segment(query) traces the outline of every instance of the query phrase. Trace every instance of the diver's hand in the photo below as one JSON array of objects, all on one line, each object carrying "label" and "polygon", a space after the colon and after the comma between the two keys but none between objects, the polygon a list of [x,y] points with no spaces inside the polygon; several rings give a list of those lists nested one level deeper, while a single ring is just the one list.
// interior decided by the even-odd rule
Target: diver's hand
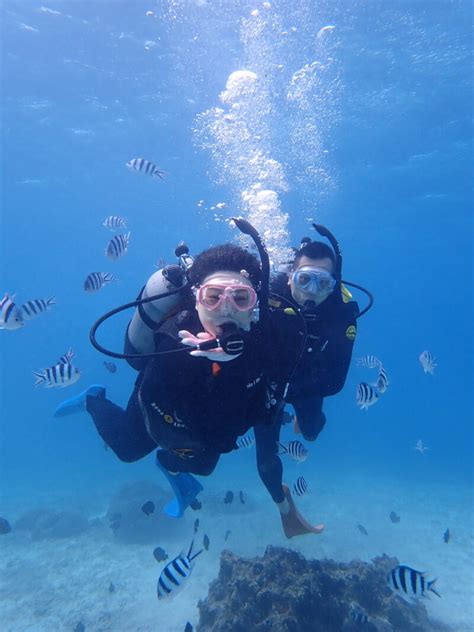
[{"label": "diver's hand", "polygon": [[[219,362],[227,362],[236,358],[241,354],[235,355],[229,355],[220,347],[217,348],[205,351],[201,350],[195,350],[190,352],[190,355],[197,357],[204,357],[212,361]],[[195,336],[190,332],[186,330],[180,330],[178,333],[181,339],[182,344],[189,346],[196,346],[207,341],[216,339],[216,337],[206,332],[199,333]]]}]

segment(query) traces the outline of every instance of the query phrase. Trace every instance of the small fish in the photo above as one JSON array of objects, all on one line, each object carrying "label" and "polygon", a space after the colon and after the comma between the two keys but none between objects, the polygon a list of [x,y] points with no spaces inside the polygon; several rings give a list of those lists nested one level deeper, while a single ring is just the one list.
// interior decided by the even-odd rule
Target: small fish
[{"label": "small fish", "polygon": [[103,364],[106,369],[111,373],[116,373],[117,369],[117,367],[114,362],[104,361]]},{"label": "small fish", "polygon": [[231,530],[227,530],[225,534],[224,540],[227,541],[229,536],[230,536],[231,532]]},{"label": "small fish", "polygon": [[51,367],[42,370],[41,372],[33,371],[33,375],[35,376],[35,386],[42,385],[47,388],[58,387],[63,388],[71,385],[77,382],[80,377],[80,371],[70,363],[59,363]]},{"label": "small fish", "polygon": [[91,272],[86,278],[84,282],[84,291],[88,293],[93,293],[97,292],[110,282],[118,280],[110,273],[108,272]]},{"label": "small fish", "polygon": [[372,386],[364,382],[358,384],[356,391],[356,402],[361,410],[368,410],[369,407],[377,402],[379,397],[379,394],[376,389]]},{"label": "small fish", "polygon": [[302,462],[306,460],[308,455],[308,451],[306,447],[298,440],[291,440],[286,447],[278,441],[278,445],[282,451],[278,454],[287,454],[294,460],[298,462]]},{"label": "small fish", "polygon": [[108,589],[110,593],[116,592],[115,591],[115,585],[111,582],[110,581],[109,588],[110,589]]},{"label": "small fish", "polygon": [[389,516],[392,523],[399,523],[400,521],[400,517],[393,511],[392,510]]},{"label": "small fish", "polygon": [[364,609],[360,605],[353,602],[351,605],[349,612],[349,616],[352,621],[357,624],[363,626],[368,623],[369,619],[368,615]]},{"label": "small fish", "polygon": [[245,504],[244,496],[243,491],[240,491],[239,494],[239,499],[241,503],[241,504]]},{"label": "small fish", "polygon": [[239,449],[250,448],[255,442],[255,438],[248,434],[242,436],[237,439],[236,443]]},{"label": "small fish", "polygon": [[126,229],[127,227],[126,220],[121,217],[113,215],[109,215],[104,221],[102,225],[107,228],[114,230],[120,228]]},{"label": "small fish", "polygon": [[10,297],[6,292],[0,303],[0,329],[15,330],[23,326],[25,323],[21,310],[15,305],[14,300],[15,296]]},{"label": "small fish", "polygon": [[382,362],[374,355],[365,355],[365,356],[358,358],[356,362],[358,366],[362,366],[371,369],[375,368],[379,368],[382,366]]},{"label": "small fish", "polygon": [[416,443],[414,449],[414,450],[418,451],[423,454],[429,449],[423,442],[420,438]]},{"label": "small fish", "polygon": [[162,571],[158,580],[157,587],[157,596],[159,600],[173,596],[181,588],[182,588],[192,572],[194,559],[203,552],[203,548],[193,555],[192,552],[194,541],[193,539],[186,555],[182,553],[169,562]]},{"label": "small fish", "polygon": [[79,622],[75,627],[73,631],[74,632],[85,632],[86,629],[84,624],[81,622]]},{"label": "small fish", "polygon": [[142,512],[146,514],[147,516],[153,514],[155,510],[155,504],[151,501],[146,501],[141,508]]},{"label": "small fish", "polygon": [[232,491],[227,491],[224,500],[224,504],[231,504],[233,501],[234,495]]},{"label": "small fish", "polygon": [[369,535],[368,532],[364,526],[360,524],[358,524],[357,527],[360,532],[364,535],[367,536]]},{"label": "small fish", "polygon": [[164,560],[168,559],[168,555],[163,548],[159,547],[156,547],[153,552],[153,556],[154,556],[157,562],[166,561]]},{"label": "small fish", "polygon": [[205,550],[207,551],[209,550],[210,540],[206,533],[205,535],[204,533],[203,540],[203,545]]},{"label": "small fish", "polygon": [[444,542],[447,543],[450,541],[451,536],[449,528],[447,528],[443,535]]},{"label": "small fish", "polygon": [[0,517],[0,535],[4,535],[11,532],[12,530],[11,526],[7,519]]},{"label": "small fish", "polygon": [[106,249],[105,253],[107,258],[112,261],[115,261],[127,253],[131,233],[129,231],[128,233],[115,235],[109,242]]},{"label": "small fish", "polygon": [[164,171],[160,170],[155,164],[143,158],[136,158],[127,162],[126,166],[129,170],[138,172],[164,180],[164,176],[168,174]]},{"label": "small fish", "polygon": [[379,372],[375,386],[379,394],[384,394],[387,389],[390,383],[388,377],[387,373],[383,366],[380,366]]},{"label": "small fish", "polygon": [[57,364],[72,364],[72,359],[75,355],[73,350],[74,349],[70,348],[69,349],[65,354],[60,356],[57,362]]},{"label": "small fish", "polygon": [[196,518],[194,522],[194,534],[196,534],[198,530],[200,521],[199,522],[199,518]]},{"label": "small fish", "polygon": [[419,359],[421,365],[425,373],[430,373],[432,376],[437,365],[431,353],[427,349],[420,354]]},{"label": "small fish", "polygon": [[391,590],[398,594],[403,598],[408,600],[412,600],[416,598],[429,596],[430,591],[439,597],[442,597],[433,587],[437,579],[428,582],[425,578],[425,573],[413,569],[407,566],[399,565],[390,571],[387,577],[387,582]]},{"label": "small fish", "polygon": [[31,320],[47,310],[56,304],[55,297],[51,297],[46,299],[33,299],[23,304],[19,308],[25,321]]},{"label": "small fish", "polygon": [[198,510],[200,510],[202,507],[202,503],[196,498],[194,498],[189,504],[190,508],[195,511]]},{"label": "small fish", "polygon": [[308,489],[308,485],[304,477],[300,476],[295,483],[293,487],[293,493],[298,496],[302,496],[306,493]]},{"label": "small fish", "polygon": [[188,621],[186,624],[184,631],[185,632],[193,632],[194,629],[191,623]]}]

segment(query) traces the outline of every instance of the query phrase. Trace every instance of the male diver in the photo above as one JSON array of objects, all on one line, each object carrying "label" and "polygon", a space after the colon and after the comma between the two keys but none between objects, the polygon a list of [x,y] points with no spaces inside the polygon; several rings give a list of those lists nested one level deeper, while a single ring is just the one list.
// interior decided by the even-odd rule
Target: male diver
[{"label": "male diver", "polygon": [[[275,278],[271,286],[271,317],[277,329],[292,343],[285,345],[284,351],[293,353],[297,350],[300,356],[297,362],[285,358],[282,363],[293,365],[295,369],[289,381],[285,399],[295,410],[295,431],[301,433],[306,441],[315,441],[327,421],[323,411],[323,401],[325,397],[336,394],[343,388],[349,368],[356,331],[356,320],[360,314],[358,306],[341,280],[342,259],[339,247],[333,235],[324,227],[315,225],[316,230],[329,239],[334,249],[322,242],[304,238],[287,274],[281,274]],[[256,439],[257,463],[259,474],[273,499],[279,506],[284,530],[287,537],[313,532],[313,528],[300,517],[296,520],[294,511],[290,511],[292,503],[288,488],[282,484],[282,465],[278,452],[280,430],[284,419],[282,407],[273,424],[256,426],[254,430]],[[303,345],[297,342],[303,340]]]}]

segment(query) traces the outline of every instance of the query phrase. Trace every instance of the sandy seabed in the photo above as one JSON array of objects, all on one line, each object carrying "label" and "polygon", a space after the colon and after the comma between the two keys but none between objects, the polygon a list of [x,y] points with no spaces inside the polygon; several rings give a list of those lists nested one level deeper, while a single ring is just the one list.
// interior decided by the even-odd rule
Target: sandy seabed
[{"label": "sandy seabed", "polygon": [[[222,503],[226,489],[239,489],[239,478],[237,470],[229,475],[224,488],[218,477],[210,477],[201,496],[203,507],[199,512],[187,511],[184,519],[188,535],[181,544],[186,551],[193,536],[193,521],[199,516],[200,524],[195,545],[201,546],[203,534],[207,534],[210,540],[209,550],[198,557],[192,574],[181,592],[168,602],[157,601],[156,584],[163,563],[158,564],[152,556],[153,546],[161,546],[168,552],[170,559],[180,552],[175,537],[163,537],[153,545],[123,544],[116,539],[105,518],[79,536],[66,539],[33,541],[24,534],[14,531],[1,537],[1,579],[0,602],[2,632],[72,632],[80,621],[88,632],[183,632],[187,621],[195,625],[199,621],[198,601],[206,597],[209,583],[218,575],[220,553],[225,547],[242,556],[262,555],[269,544],[294,548],[309,558],[332,558],[339,561],[368,560],[382,553],[395,556],[403,563],[426,572],[428,579],[439,577],[436,586],[443,597],[424,600],[430,616],[450,625],[454,632],[474,632],[474,549],[472,497],[470,489],[432,488],[406,489],[400,485],[379,480],[370,482],[370,495],[366,480],[322,481],[320,487],[297,501],[301,511],[312,521],[327,523],[323,535],[299,537],[287,541],[282,532],[278,512],[262,487],[254,485],[246,495],[246,505],[241,505],[237,497],[231,505]],[[9,502],[9,517],[13,525],[21,510]],[[388,515],[393,509],[401,517],[400,523],[393,524]],[[443,541],[443,534],[448,526],[453,536],[448,544]],[[97,497],[94,507],[88,517],[97,516]],[[103,516],[110,497],[103,496]],[[360,532],[358,523],[366,528],[368,536]],[[231,530],[226,543],[223,536]]]}]

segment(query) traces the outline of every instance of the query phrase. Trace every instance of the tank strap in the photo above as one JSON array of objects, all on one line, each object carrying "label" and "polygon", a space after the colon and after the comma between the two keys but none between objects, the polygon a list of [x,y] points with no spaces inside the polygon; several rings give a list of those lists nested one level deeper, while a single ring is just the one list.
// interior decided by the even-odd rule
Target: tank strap
[{"label": "tank strap", "polygon": [[[162,320],[158,322],[153,320],[145,311],[142,303],[138,303],[138,312],[142,321],[147,327],[153,331],[155,331],[161,326]],[[138,301],[142,298],[146,285],[142,287],[137,298]]]}]

